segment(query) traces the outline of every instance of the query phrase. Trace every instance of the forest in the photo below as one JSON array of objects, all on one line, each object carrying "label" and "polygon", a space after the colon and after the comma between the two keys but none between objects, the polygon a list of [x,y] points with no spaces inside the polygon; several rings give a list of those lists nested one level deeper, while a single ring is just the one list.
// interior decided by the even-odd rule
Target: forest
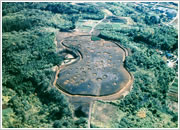
[{"label": "forest", "polygon": [[[54,43],[55,36],[57,31],[70,32],[76,29],[79,20],[100,20],[104,18],[105,14],[99,6],[103,5],[105,8],[109,8],[113,15],[125,17],[130,17],[136,24],[135,26],[127,27],[120,24],[105,23],[97,26],[100,32],[97,36],[92,34],[91,40],[94,41],[102,39],[110,40],[130,49],[130,55],[126,57],[124,65],[134,76],[133,90],[124,98],[115,102],[105,102],[111,104],[127,114],[115,124],[116,128],[178,128],[178,112],[173,110],[168,107],[169,101],[168,96],[168,92],[170,88],[170,84],[177,76],[176,69],[168,67],[166,63],[155,50],[157,49],[164,52],[168,51],[174,54],[178,54],[178,30],[174,27],[161,24],[159,18],[155,14],[149,15],[147,11],[142,8],[134,8],[133,4],[129,3],[128,6],[117,2],[99,3],[96,5],[87,3],[85,4],[72,4],[68,2],[44,2],[40,3],[36,2],[3,2],[2,5],[2,103],[2,124],[3,128],[87,128],[87,119],[83,116],[73,117],[73,109],[66,96],[51,86],[53,72],[52,67],[61,64],[64,57],[56,53],[56,47]],[[142,118],[137,114],[142,111],[146,111],[146,118]],[[99,126],[91,126],[96,128]]]},{"label": "forest", "polygon": [[[52,88],[50,90],[49,86],[53,72],[51,68],[56,65],[60,64],[63,58],[55,53],[55,45],[54,43],[55,33],[51,30],[56,29],[63,31],[73,30],[74,24],[78,17],[78,16],[67,16],[70,7],[68,3],[64,3],[57,5],[60,7],[58,11],[56,5],[49,3],[40,4],[38,3],[3,3],[3,17],[2,21],[3,27],[2,32],[3,30],[2,42],[3,40],[2,49],[2,59],[3,63],[2,66],[3,84],[2,82],[3,87],[2,91],[3,95],[3,105],[7,108],[3,110],[3,127],[8,128],[32,128],[37,127],[41,128],[72,127],[81,127],[86,125],[86,120],[81,117],[76,120],[72,118],[72,111],[65,96],[61,94]],[[73,12],[78,13],[79,11],[86,12],[88,11],[79,8]],[[89,15],[91,18],[91,14],[98,13],[92,11]],[[68,11],[64,10],[64,6]],[[90,8],[90,10],[94,10],[94,8]],[[45,29],[49,27],[48,31]],[[65,13],[61,12],[64,11]]]}]

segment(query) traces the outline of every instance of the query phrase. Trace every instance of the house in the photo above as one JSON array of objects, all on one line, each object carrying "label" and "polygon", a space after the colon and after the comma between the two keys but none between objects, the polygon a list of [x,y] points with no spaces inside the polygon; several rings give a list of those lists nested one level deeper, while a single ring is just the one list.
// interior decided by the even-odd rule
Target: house
[{"label": "house", "polygon": [[172,58],[173,56],[173,55],[167,52],[166,55],[167,58]]}]

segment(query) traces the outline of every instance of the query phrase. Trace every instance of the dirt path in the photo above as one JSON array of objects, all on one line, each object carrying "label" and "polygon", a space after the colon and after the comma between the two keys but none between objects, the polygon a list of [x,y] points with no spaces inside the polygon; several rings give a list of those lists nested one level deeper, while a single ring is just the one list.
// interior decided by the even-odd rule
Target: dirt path
[{"label": "dirt path", "polygon": [[106,19],[106,14],[103,19],[99,21],[98,22],[98,23],[93,26],[89,33],[91,35],[97,25],[101,23],[102,21]]},{"label": "dirt path", "polygon": [[113,16],[112,12],[107,9],[103,9],[103,12],[107,13],[105,14],[109,16]]},{"label": "dirt path", "polygon": [[91,116],[92,110],[93,102],[90,103],[89,112],[88,124],[88,128],[92,128],[90,126],[91,120]]}]

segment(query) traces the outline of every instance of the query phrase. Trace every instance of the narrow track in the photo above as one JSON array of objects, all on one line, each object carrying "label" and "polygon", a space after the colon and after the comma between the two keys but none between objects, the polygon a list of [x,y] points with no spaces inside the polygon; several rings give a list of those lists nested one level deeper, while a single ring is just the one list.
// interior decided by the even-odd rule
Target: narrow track
[{"label": "narrow track", "polygon": [[106,14],[103,19],[99,21],[98,22],[98,23],[93,26],[89,33],[91,35],[97,25],[101,23],[102,21],[106,19]]},{"label": "narrow track", "polygon": [[93,102],[90,103],[89,111],[88,124],[88,128],[92,128],[90,126],[91,120],[91,116],[92,110]]}]

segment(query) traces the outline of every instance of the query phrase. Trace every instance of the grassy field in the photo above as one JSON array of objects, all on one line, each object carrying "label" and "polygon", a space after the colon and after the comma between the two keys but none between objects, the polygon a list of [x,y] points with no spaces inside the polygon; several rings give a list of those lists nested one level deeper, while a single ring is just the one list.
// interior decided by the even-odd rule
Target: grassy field
[{"label": "grassy field", "polygon": [[96,128],[100,127],[100,128],[104,127],[102,128],[117,128],[120,120],[126,115],[126,113],[118,109],[119,108],[113,105],[108,103],[105,103],[97,101],[93,104],[92,110],[92,114],[91,123],[92,127]]}]

